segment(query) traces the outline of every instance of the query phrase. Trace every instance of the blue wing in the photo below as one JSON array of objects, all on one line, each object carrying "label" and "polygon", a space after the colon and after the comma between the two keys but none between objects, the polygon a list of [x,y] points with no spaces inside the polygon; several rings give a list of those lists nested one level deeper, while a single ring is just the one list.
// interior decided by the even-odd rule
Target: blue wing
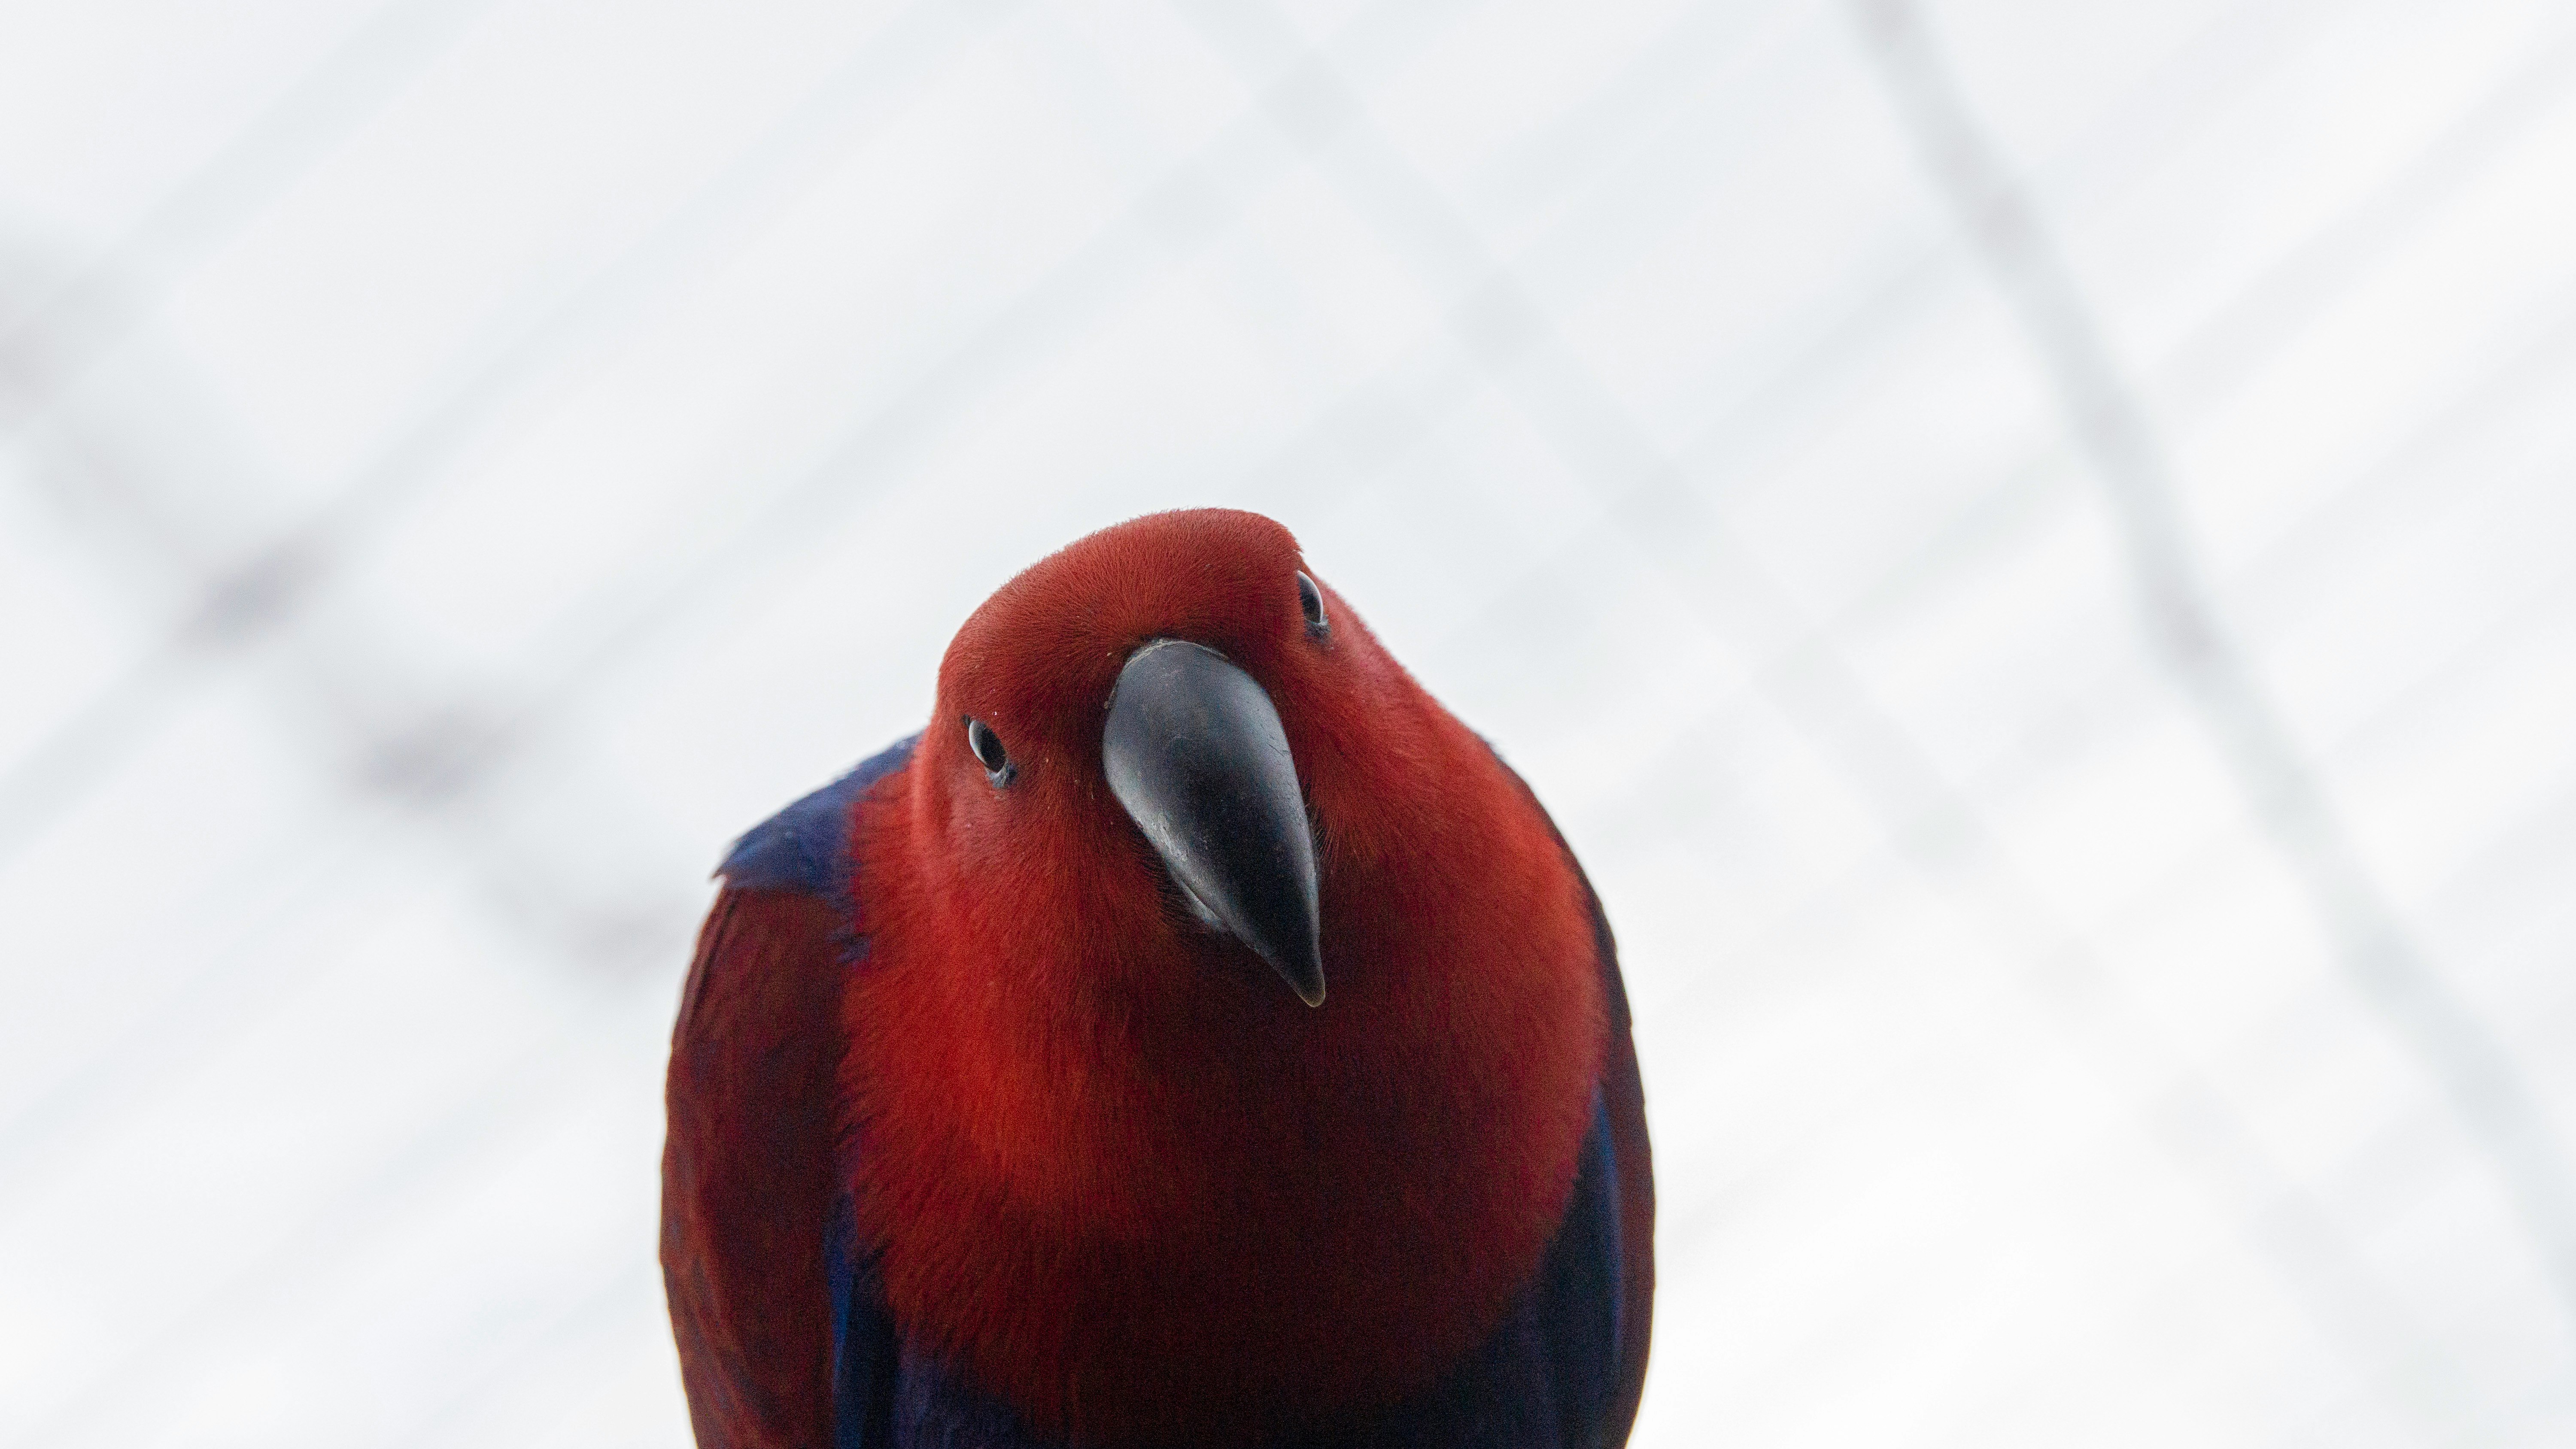
[{"label": "blue wing", "polygon": [[915,733],[868,758],[837,779],[791,804],[737,840],[716,872],[734,886],[746,889],[784,891],[848,901],[852,884],[846,837],[852,804],[868,787],[907,764],[920,737]]}]

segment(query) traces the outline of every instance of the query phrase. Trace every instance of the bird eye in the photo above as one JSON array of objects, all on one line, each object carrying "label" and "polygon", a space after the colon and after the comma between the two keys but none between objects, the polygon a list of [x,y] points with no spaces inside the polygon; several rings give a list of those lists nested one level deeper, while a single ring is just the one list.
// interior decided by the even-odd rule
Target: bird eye
[{"label": "bird eye", "polygon": [[1329,633],[1329,623],[1319,588],[1310,577],[1301,571],[1295,576],[1306,627],[1310,635],[1320,638]]},{"label": "bird eye", "polygon": [[997,787],[1007,785],[1015,772],[1006,750],[996,734],[981,721],[970,717],[965,721],[969,748]]}]

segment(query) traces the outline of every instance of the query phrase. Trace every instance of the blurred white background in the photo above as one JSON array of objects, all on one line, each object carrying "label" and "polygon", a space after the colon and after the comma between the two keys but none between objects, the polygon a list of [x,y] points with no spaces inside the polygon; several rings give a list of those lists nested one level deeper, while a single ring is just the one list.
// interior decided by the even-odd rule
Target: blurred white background
[{"label": "blurred white background", "polygon": [[687,1433],[653,1260],[662,1053],[708,869],[733,834],[923,719],[939,651],[974,602],[1047,549],[1141,510],[1224,502],[1276,515],[1417,674],[1526,772],[1590,865],[1622,937],[1659,1159],[1661,1291],[1640,1446],[2538,1445],[2576,1437],[2576,20],[2550,0],[1987,0],[678,5],[588,0],[7,0],[0,24],[0,1442],[22,1446],[683,1445]]}]

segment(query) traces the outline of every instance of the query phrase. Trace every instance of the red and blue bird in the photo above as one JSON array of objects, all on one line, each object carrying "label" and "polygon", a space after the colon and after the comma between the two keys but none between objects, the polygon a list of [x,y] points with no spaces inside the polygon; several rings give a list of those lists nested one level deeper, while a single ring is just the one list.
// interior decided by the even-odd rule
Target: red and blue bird
[{"label": "red and blue bird", "polygon": [[1244,512],[1154,514],[1084,538],[1017,576],[970,616],[943,657],[931,724],[756,828],[733,848],[684,989],[669,1071],[662,1262],[691,1414],[701,1449],[1115,1449],[1120,1446],[1612,1448],[1626,1442],[1644,1373],[1652,1292],[1652,1177],[1639,1078],[1612,936],[1581,869],[1522,780],[1394,661],[1274,522]]}]

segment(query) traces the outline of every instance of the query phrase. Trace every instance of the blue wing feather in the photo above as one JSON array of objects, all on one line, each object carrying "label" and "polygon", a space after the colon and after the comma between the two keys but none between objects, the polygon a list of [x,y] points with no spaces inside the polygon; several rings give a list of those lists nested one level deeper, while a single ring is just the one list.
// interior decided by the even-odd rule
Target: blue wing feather
[{"label": "blue wing feather", "polygon": [[837,779],[795,801],[738,839],[716,871],[736,887],[847,897],[849,864],[845,845],[851,806],[859,793],[907,763],[920,737],[916,732],[870,757]]}]

